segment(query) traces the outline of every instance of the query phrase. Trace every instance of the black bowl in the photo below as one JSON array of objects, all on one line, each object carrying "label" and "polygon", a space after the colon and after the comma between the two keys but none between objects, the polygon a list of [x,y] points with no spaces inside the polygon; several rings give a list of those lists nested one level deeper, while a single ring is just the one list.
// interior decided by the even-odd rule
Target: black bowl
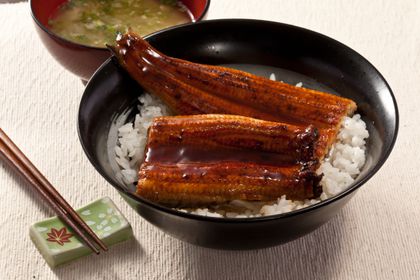
[{"label": "black bowl", "polygon": [[117,176],[113,148],[116,142],[116,129],[123,122],[132,117],[136,110],[137,98],[143,91],[141,87],[111,59],[105,62],[88,83],[81,101],[79,112],[79,134],[82,145],[89,159],[101,175],[108,180],[143,218],[174,237],[201,246],[224,249],[248,249],[272,246],[292,240],[310,232],[331,219],[350,199],[358,188],[376,173],[388,157],[396,139],[398,128],[398,115],[397,106],[390,87],[378,71],[363,57],[348,47],[326,36],[297,27],[271,21],[243,20],[216,20],[178,27],[154,34],[147,39],[154,47],[171,56],[207,64],[232,64],[236,67],[266,75],[272,72],[277,73],[277,78],[290,83],[303,81],[305,86],[337,92],[356,101],[358,105],[358,111],[366,123],[370,136],[367,146],[368,150],[367,161],[356,181],[344,192],[320,203],[300,210],[278,215],[255,218],[227,219],[198,216],[173,210],[142,199],[133,194],[133,188],[125,186]]}]

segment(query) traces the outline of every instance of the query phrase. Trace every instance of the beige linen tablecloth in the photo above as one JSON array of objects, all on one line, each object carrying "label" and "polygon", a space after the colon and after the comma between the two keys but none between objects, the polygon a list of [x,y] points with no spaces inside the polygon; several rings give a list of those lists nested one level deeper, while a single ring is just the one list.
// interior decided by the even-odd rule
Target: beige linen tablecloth
[{"label": "beige linen tablecloth", "polygon": [[265,19],[293,24],[320,32],[336,39],[353,48],[372,62],[387,79],[395,93],[400,109],[400,133],[394,151],[382,169],[363,187],[346,207],[331,221],[311,234],[282,246],[252,251],[224,251],[205,249],[181,242],[161,232],[141,218],[123,201],[117,193],[93,168],[81,149],[76,131],[76,118],[83,87],[79,79],[61,68],[47,52],[36,35],[26,3],[0,5],[0,102],[1,106],[0,125],[69,201],[75,207],[79,207],[101,196],[110,196],[132,224],[136,239],[111,248],[108,253],[97,256],[90,256],[62,268],[51,270],[30,241],[28,231],[30,225],[53,214],[12,170],[0,163],[0,279],[420,279],[420,165],[419,161],[420,75],[420,0],[391,1],[301,0],[248,0],[236,1],[212,0],[208,19],[236,17]]}]

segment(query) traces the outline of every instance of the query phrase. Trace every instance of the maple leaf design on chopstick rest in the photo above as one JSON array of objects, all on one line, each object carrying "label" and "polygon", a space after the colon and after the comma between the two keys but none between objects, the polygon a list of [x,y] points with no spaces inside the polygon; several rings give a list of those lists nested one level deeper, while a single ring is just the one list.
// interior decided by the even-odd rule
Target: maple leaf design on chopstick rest
[{"label": "maple leaf design on chopstick rest", "polygon": [[55,229],[56,228],[51,228],[51,232],[47,233],[48,237],[50,237],[45,240],[52,242],[55,242],[62,246],[66,243],[71,242],[70,238],[74,235],[73,234],[66,231],[68,230],[64,227],[59,230]]}]

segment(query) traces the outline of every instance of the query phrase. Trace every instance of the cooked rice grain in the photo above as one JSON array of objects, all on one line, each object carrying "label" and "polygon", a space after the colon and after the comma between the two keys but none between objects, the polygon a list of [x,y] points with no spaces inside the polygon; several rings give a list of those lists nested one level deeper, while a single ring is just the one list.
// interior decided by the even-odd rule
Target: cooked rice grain
[{"label": "cooked rice grain", "polygon": [[[342,124],[337,140],[322,163],[317,173],[323,175],[321,182],[323,192],[319,198],[301,201],[288,200],[284,195],[273,202],[269,203],[241,201],[233,201],[224,205],[220,205],[209,208],[187,209],[178,209],[179,211],[213,217],[228,217],[235,218],[264,216],[284,213],[303,208],[314,204],[338,194],[348,188],[354,181],[364,164],[366,157],[366,140],[369,136],[365,123],[358,114],[351,117],[346,117]],[[168,115],[169,112],[161,101],[149,94],[145,94],[139,98],[140,105],[138,107],[140,113],[136,115],[133,123],[127,123],[118,129],[118,142],[115,148],[115,160],[121,168],[121,174],[125,183],[130,184],[136,183],[138,179],[137,174],[143,155],[148,129],[154,117]],[[275,75],[271,74],[270,78],[275,80]],[[301,82],[295,86],[302,86]]]}]

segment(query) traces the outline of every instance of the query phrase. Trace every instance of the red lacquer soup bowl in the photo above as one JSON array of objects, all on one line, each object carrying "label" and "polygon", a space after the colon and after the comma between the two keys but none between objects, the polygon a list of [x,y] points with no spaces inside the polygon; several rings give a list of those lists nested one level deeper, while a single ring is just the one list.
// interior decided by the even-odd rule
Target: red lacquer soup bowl
[{"label": "red lacquer soup bowl", "polygon": [[[57,10],[59,6],[69,0],[30,0],[31,13],[38,33],[42,41],[54,58],[63,66],[68,70],[78,76],[85,81],[89,80],[92,75],[99,66],[110,56],[110,52],[106,48],[94,47],[81,44],[67,40],[52,32],[48,24],[50,18]],[[211,0],[180,0],[189,9],[195,21],[200,21],[205,17]]]}]

